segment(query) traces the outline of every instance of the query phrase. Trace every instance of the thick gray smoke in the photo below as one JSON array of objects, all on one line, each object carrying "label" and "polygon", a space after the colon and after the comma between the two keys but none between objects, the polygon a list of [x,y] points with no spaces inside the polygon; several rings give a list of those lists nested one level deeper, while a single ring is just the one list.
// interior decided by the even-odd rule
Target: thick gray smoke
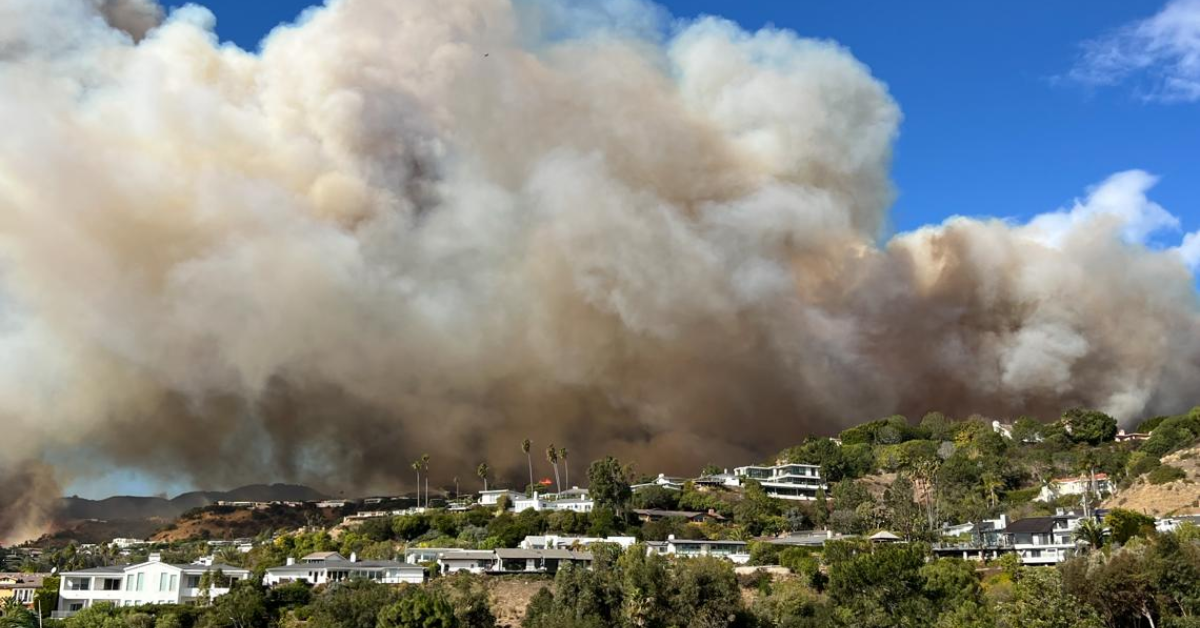
[{"label": "thick gray smoke", "polygon": [[[196,7],[181,8],[162,22],[145,1],[4,0],[0,24],[0,346],[0,467],[40,488],[117,466],[206,487],[256,480],[294,480],[356,493],[402,488],[410,477],[406,462],[428,451],[435,483],[458,476],[470,487],[476,463],[522,471],[521,438],[569,446],[576,476],[591,457],[612,452],[649,470],[692,471],[702,463],[752,461],[808,435],[895,412],[1055,413],[1070,405],[1094,406],[1126,418],[1187,407],[1200,374],[1200,327],[1191,270],[1196,238],[1177,251],[1145,247],[1150,235],[1179,225],[1145,196],[1154,178],[1137,170],[1114,175],[1072,206],[1025,224],[957,219],[880,243],[892,194],[887,168],[901,114],[883,86],[843,48],[772,29],[749,34],[717,18],[679,25],[662,38],[659,10],[627,0],[600,6],[494,0],[341,0],[273,33],[257,55],[215,42],[211,15]],[[0,537],[18,535],[14,522],[31,518],[0,516]]]}]

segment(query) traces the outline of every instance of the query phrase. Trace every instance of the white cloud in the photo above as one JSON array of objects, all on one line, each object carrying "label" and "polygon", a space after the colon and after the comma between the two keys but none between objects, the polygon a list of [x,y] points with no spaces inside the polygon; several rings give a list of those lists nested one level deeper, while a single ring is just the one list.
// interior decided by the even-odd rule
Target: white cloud
[{"label": "white cloud", "polygon": [[1107,86],[1129,81],[1137,82],[1137,92],[1147,100],[1166,102],[1194,102],[1200,100],[1200,0],[1171,0],[1155,15],[1123,26],[1110,33],[1084,43],[1082,56],[1068,75],[1071,79],[1086,85]]},{"label": "white cloud", "polygon": [[1200,231],[1196,231],[1186,235],[1179,246],[1172,249],[1176,253],[1181,256],[1185,264],[1195,272],[1200,270]]},{"label": "white cloud", "polygon": [[1083,227],[1090,225],[1104,226],[1114,230],[1125,242],[1145,244],[1151,235],[1162,230],[1179,230],[1179,219],[1147,197],[1147,193],[1158,181],[1157,177],[1144,171],[1134,169],[1113,174],[1098,185],[1089,189],[1086,199],[1075,201],[1072,207],[1037,215],[1025,226],[1026,236],[1050,246],[1059,247],[1063,240]]}]

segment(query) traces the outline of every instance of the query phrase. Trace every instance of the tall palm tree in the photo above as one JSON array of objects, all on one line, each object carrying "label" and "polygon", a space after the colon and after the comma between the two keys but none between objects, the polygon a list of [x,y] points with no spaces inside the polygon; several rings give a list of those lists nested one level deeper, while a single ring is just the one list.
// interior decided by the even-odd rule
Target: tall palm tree
[{"label": "tall palm tree", "polygon": [[416,472],[417,478],[417,507],[419,508],[421,504],[421,485],[420,476],[422,468],[420,460],[416,460],[411,464],[411,468]]},{"label": "tall palm tree", "polygon": [[526,492],[532,491],[534,482],[533,477],[531,457],[531,451],[532,441],[527,438],[522,441],[521,447],[522,451],[526,455],[529,475],[529,483]]},{"label": "tall palm tree", "polygon": [[484,491],[488,491],[488,477],[490,470],[490,468],[486,462],[480,464],[477,468],[477,476],[483,480]]},{"label": "tall palm tree", "polygon": [[553,444],[551,444],[546,451],[547,460],[552,464],[554,471],[556,488],[558,492],[561,492],[561,484],[559,476],[558,462],[559,458],[558,451]]},{"label": "tall palm tree", "polygon": [[995,474],[989,472],[982,475],[982,483],[985,494],[988,496],[991,507],[995,508],[998,502],[997,490],[1003,487],[1003,483],[999,477]]},{"label": "tall palm tree", "polygon": [[422,455],[420,460],[422,465],[422,468],[425,473],[425,505],[428,509],[430,500],[429,491],[429,476],[428,472],[429,468],[430,457],[427,453]]},{"label": "tall palm tree", "polygon": [[563,463],[564,469],[564,477],[565,483],[570,489],[571,485],[569,475],[569,465],[567,461],[569,451],[564,447],[559,449],[558,456]]},{"label": "tall palm tree", "polygon": [[459,497],[459,480],[458,476],[454,476],[453,480],[454,482],[455,488],[454,497],[456,501]]}]

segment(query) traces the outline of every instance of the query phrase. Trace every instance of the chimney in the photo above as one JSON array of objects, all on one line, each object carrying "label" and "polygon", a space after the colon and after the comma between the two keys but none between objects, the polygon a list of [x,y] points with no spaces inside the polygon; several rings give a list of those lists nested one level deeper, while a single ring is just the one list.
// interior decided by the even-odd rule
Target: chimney
[{"label": "chimney", "polygon": [[286,560],[286,565],[291,566],[296,564],[296,559],[293,557],[289,556]]},{"label": "chimney", "polygon": [[161,562],[161,554],[157,552],[151,552],[148,559],[152,563],[156,563]]},{"label": "chimney", "polygon": [[358,562],[357,561],[357,556],[356,552],[352,552],[349,559],[349,562],[354,563]]},{"label": "chimney", "polygon": [[828,539],[832,539],[832,530],[828,529],[826,531],[826,538]]}]

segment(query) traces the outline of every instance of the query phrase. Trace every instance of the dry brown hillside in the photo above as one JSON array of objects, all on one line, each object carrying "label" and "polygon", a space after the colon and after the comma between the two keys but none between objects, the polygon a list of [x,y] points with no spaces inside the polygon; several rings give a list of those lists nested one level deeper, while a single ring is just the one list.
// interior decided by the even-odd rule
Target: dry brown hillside
[{"label": "dry brown hillside", "polygon": [[1123,508],[1133,510],[1154,516],[1200,513],[1200,446],[1182,450],[1165,456],[1161,460],[1163,465],[1179,468],[1187,474],[1186,478],[1158,485],[1148,482],[1148,475],[1143,475],[1130,487],[1117,493],[1102,505],[1106,508]]}]

